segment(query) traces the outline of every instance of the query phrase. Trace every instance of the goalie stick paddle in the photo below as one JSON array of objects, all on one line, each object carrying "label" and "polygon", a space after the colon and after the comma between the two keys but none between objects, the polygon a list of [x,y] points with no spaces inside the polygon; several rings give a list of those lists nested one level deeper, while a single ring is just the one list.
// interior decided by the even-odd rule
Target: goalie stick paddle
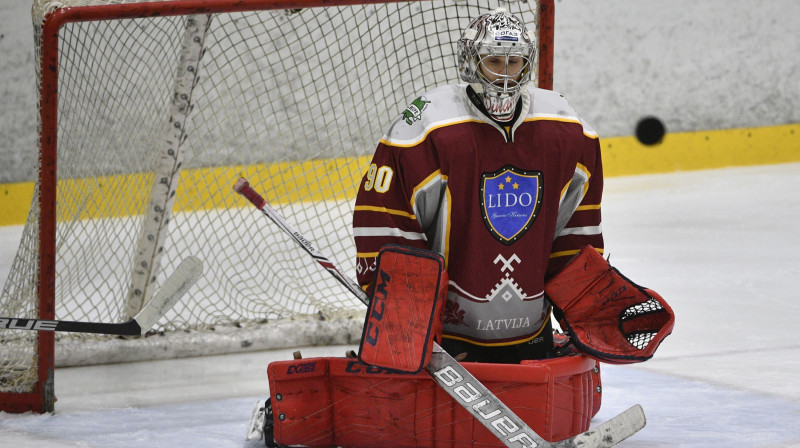
[{"label": "goalie stick paddle", "polygon": [[160,318],[174,306],[177,302],[199,278],[203,270],[203,262],[198,258],[190,255],[182,261],[173,273],[166,279],[165,283],[132,319],[123,323],[80,322],[74,321],[32,319],[0,317],[0,329],[88,333],[130,336],[144,335]]},{"label": "goalie stick paddle", "polygon": [[[449,354],[434,341],[432,358],[426,370],[435,382],[508,447],[595,448],[605,448],[614,446],[643,428],[646,422],[641,406],[636,405],[591,430],[560,442],[548,442],[541,437]],[[298,232],[250,186],[246,179],[240,178],[232,188],[247,199],[288,235],[364,304],[369,305],[369,296],[352,279],[344,274],[306,238]]]},{"label": "goalie stick paddle", "polygon": [[643,428],[646,423],[646,418],[641,406],[637,404],[609,420],[606,421],[583,433],[566,440],[550,444],[555,448],[608,448],[612,447],[631,436]]}]

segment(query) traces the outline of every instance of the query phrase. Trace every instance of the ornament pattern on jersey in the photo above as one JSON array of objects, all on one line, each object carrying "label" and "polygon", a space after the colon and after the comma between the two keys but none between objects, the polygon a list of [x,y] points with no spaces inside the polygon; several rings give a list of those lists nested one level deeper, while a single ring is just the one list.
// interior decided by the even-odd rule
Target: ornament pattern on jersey
[{"label": "ornament pattern on jersey", "polygon": [[516,297],[523,301],[527,297],[526,294],[510,274],[514,270],[513,263],[521,263],[521,259],[516,254],[512,254],[510,258],[506,259],[501,253],[494,259],[494,264],[502,263],[500,269],[504,276],[486,296],[487,300],[491,302],[496,299],[500,298],[507,302]]}]

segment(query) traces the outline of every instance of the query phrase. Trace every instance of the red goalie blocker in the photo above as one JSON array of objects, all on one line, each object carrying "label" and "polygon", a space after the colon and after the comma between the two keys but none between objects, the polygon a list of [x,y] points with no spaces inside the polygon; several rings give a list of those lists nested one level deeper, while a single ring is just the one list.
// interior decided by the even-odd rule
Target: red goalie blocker
[{"label": "red goalie blocker", "polygon": [[358,355],[359,359],[366,364],[398,372],[417,373],[429,364],[434,340],[441,338],[442,326],[441,314],[445,301],[448,281],[443,257],[435,252],[402,246],[388,245],[381,249],[377,259],[376,278],[371,299],[366,317]]},{"label": "red goalie blocker", "polygon": [[[326,357],[273,362],[268,367],[270,393],[274,419],[274,440],[281,446],[372,448],[386,447],[399,448],[455,448],[504,447],[503,443],[434,382],[427,373],[402,374],[363,364],[355,359]],[[563,440],[588,430],[600,403],[600,379],[595,360],[579,354],[558,358],[528,361],[517,364],[464,363],[464,367],[544,439],[551,441]]]},{"label": "red goalie blocker", "polygon": [[545,284],[545,292],[557,309],[561,325],[570,335],[578,350],[603,362],[618,364],[641,362],[651,358],[664,338],[670,334],[674,325],[674,313],[664,299],[654,291],[635,284],[623,276],[614,268],[591,246],[586,246],[560,271]]}]

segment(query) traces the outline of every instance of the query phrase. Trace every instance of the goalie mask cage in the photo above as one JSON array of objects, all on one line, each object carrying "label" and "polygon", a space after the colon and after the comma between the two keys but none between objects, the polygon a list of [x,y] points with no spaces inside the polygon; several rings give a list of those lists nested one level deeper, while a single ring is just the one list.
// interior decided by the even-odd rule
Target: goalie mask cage
[{"label": "goalie mask cage", "polygon": [[33,8],[40,110],[39,173],[29,216],[0,300],[0,316],[121,323],[134,315],[186,255],[197,255],[206,265],[204,276],[147,337],[127,339],[63,333],[0,330],[0,410],[8,412],[53,411],[55,365],[72,365],[176,357],[317,344],[357,343],[363,321],[364,307],[278,230],[231,190],[235,180],[244,174],[290,222],[345,269],[355,273],[355,250],[351,234],[351,217],[355,192],[376,145],[388,125],[418,95],[434,86],[458,82],[455,47],[461,30],[476,16],[500,6],[521,17],[538,36],[537,83],[544,88],[552,88],[553,1],[448,0],[399,2],[338,0],[195,0],[132,2],[121,0],[35,1]]}]

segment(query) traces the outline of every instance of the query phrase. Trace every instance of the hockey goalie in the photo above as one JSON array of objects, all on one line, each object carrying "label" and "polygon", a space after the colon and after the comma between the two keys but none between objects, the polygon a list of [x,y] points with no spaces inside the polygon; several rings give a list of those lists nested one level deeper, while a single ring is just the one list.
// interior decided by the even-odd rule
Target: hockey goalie
[{"label": "hockey goalie", "polygon": [[[431,373],[432,356],[442,348],[542,439],[557,442],[587,431],[601,403],[600,363],[630,363],[648,360],[675,324],[672,310],[657,293],[631,282],[605,261],[599,214],[603,180],[598,136],[560,94],[531,86],[534,38],[518,18],[500,9],[472,20],[458,40],[458,68],[463,84],[438,87],[419,96],[397,118],[380,141],[359,189],[353,219],[359,284],[370,297],[358,353],[352,357],[300,359],[270,363],[268,370],[270,397],[252,426],[270,446],[349,447],[432,447],[539,446],[543,443],[516,444],[501,439],[517,425],[493,419],[502,409],[488,406],[476,388],[449,388],[457,379]],[[553,334],[552,315],[567,333]]]},{"label": "hockey goalie", "polygon": [[[350,447],[374,447],[505,446],[422,371],[430,360],[433,343],[442,337],[442,316],[448,282],[443,259],[438,253],[401,246],[385,246],[377,257],[376,274],[357,357],[298,359],[271,363],[268,368],[270,399],[254,413],[250,437],[264,438],[267,446]],[[590,421],[599,409],[602,396],[598,361],[613,363],[640,362],[651,358],[659,343],[670,333],[674,319],[671,309],[657,293],[632,283],[611,266],[591,246],[587,246],[547,283],[546,291],[569,335],[562,336],[545,359],[521,361],[517,364],[463,362],[467,369],[544,439],[558,442],[588,430]]]}]

